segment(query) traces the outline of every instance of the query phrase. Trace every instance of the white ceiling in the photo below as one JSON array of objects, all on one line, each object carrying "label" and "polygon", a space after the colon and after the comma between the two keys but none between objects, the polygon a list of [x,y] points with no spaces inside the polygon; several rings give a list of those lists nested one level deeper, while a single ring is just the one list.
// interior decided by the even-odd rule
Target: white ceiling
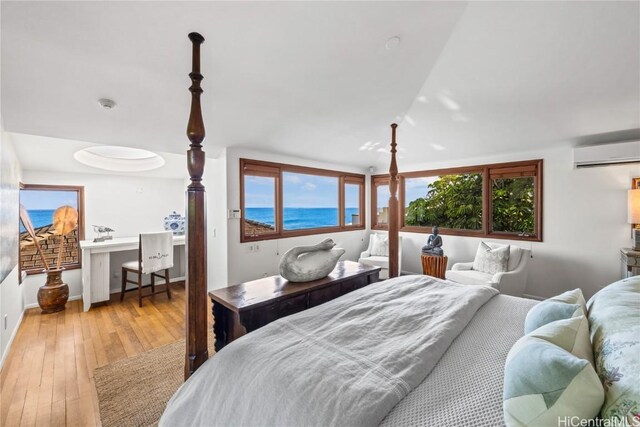
[{"label": "white ceiling", "polygon": [[[388,154],[376,151],[388,144],[388,123],[400,119],[399,138],[404,165],[548,147],[588,135],[640,128],[640,2],[621,2],[277,2],[2,2],[2,115],[7,131],[108,144],[124,145],[164,152],[184,153],[188,144],[185,134],[189,105],[190,46],[186,34],[198,30],[207,39],[203,47],[203,108],[208,137],[204,145],[210,156],[226,146],[241,146],[331,162],[362,166],[388,163]],[[107,112],[96,103],[101,97],[113,98],[119,106]],[[403,40],[397,49],[385,50],[385,41],[396,34]]]},{"label": "white ceiling", "polygon": [[400,127],[399,140],[404,150],[405,162],[418,158],[423,162],[475,157],[512,151],[529,151],[561,145],[574,145],[588,136],[599,135],[590,142],[609,142],[627,130],[640,128],[640,2],[504,2],[489,5],[481,2],[469,5]]},{"label": "white ceiling", "polygon": [[113,175],[125,175],[160,178],[185,179],[188,175],[186,171],[186,156],[181,154],[157,152],[165,160],[165,164],[157,169],[140,172],[117,172],[91,167],[83,164],[74,159],[74,153],[85,148],[96,146],[96,144],[78,141],[22,134],[10,133],[11,140],[16,149],[17,155],[24,170],[60,172],[73,174],[82,173]]}]

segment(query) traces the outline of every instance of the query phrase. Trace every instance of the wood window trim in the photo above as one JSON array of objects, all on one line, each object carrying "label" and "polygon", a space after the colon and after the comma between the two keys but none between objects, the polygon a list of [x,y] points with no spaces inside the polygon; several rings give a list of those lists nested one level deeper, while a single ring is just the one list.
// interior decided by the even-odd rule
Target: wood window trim
[{"label": "wood window trim", "polygon": [[[85,236],[84,211],[84,186],[59,185],[41,184],[28,184],[20,183],[20,191],[25,190],[37,190],[60,191],[76,191],[78,195],[78,199],[77,203],[78,207],[78,262],[73,264],[63,264],[64,270],[73,270],[82,268],[82,252],[80,246],[80,241],[84,240]],[[43,270],[40,268],[35,269],[21,270],[21,272],[24,272],[28,275],[43,274]],[[19,256],[19,264],[21,267],[21,260]]]},{"label": "wood window trim", "polygon": [[[240,209],[241,213],[240,224],[240,239],[241,243],[330,233],[359,230],[366,229],[365,192],[365,175],[339,171],[257,160],[240,158]],[[284,230],[283,185],[283,176],[285,172],[305,174],[309,175],[333,177],[338,178],[338,208],[339,226],[313,228],[298,230]],[[267,176],[275,178],[275,232],[256,235],[246,235],[244,226],[245,216],[245,176]],[[359,210],[361,214],[360,225],[346,225],[344,216],[345,208],[345,184],[356,184],[360,185],[359,198]]]},{"label": "wood window trim", "polygon": [[[447,235],[512,240],[539,242],[543,242],[543,159],[530,160],[441,169],[405,172],[398,174],[399,180],[399,223],[401,232],[430,234],[430,227],[405,226],[405,179],[456,174],[473,173],[481,173],[483,178],[482,217],[482,226],[480,230],[466,230],[446,228],[440,228],[440,234]],[[534,177],[534,235],[520,235],[516,233],[492,231],[492,196],[491,183],[492,179],[529,176]],[[388,230],[387,224],[377,224],[377,185],[388,185],[389,179],[388,174],[371,176],[371,228],[375,230]]]}]

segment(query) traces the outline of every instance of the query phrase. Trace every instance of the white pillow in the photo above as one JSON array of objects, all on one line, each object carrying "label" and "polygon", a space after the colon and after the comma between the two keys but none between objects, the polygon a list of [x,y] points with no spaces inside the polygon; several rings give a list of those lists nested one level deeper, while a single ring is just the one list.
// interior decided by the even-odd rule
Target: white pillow
[{"label": "white pillow", "polygon": [[372,241],[371,256],[378,256],[389,257],[389,247],[388,236],[380,234],[373,234],[371,237]]},{"label": "white pillow", "polygon": [[484,242],[481,242],[478,248],[473,264],[473,269],[479,271],[490,274],[494,274],[507,271],[508,262],[509,260],[510,246],[508,245],[492,248]]}]

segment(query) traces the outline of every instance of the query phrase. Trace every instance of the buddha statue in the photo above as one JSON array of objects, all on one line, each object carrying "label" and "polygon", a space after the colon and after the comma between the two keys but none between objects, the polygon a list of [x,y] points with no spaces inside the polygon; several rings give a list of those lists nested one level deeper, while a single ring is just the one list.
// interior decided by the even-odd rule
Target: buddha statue
[{"label": "buddha statue", "polygon": [[442,238],[439,234],[439,230],[437,226],[432,227],[432,233],[429,237],[426,245],[422,247],[422,253],[425,254],[437,256],[443,256],[444,254],[442,247],[441,249],[442,243]]}]

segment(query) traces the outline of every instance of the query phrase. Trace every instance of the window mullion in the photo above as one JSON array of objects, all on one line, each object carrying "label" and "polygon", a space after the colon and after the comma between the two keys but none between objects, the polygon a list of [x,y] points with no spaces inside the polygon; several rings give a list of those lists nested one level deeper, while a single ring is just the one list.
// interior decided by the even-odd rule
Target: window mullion
[{"label": "window mullion", "polygon": [[278,177],[276,180],[276,214],[277,232],[278,236],[282,237],[284,230],[284,217],[283,194],[283,170],[280,168]]},{"label": "window mullion", "polygon": [[488,235],[491,231],[493,218],[492,215],[491,177],[489,168],[484,168],[482,176],[483,177],[482,206],[483,211],[482,216],[482,229],[484,235]]},{"label": "window mullion", "polygon": [[338,182],[338,214],[339,220],[338,225],[340,228],[344,228],[346,224],[345,225],[346,206],[345,193],[346,195],[345,186],[345,177],[340,175]]}]

